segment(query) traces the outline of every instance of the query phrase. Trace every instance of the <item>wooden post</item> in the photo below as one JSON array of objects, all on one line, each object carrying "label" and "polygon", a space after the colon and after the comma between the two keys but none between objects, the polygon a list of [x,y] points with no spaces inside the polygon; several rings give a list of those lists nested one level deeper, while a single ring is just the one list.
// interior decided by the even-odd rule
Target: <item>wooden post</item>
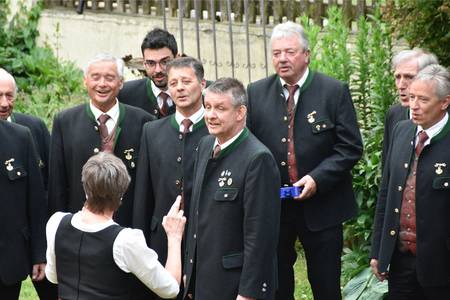
[{"label": "wooden post", "polygon": [[321,1],[316,1],[314,7],[313,19],[315,24],[322,27],[323,23],[323,17],[325,13],[324,8],[323,2]]},{"label": "wooden post", "polygon": [[125,12],[125,0],[117,0],[117,11],[122,13]]},{"label": "wooden post", "polygon": [[351,20],[353,19],[352,8],[352,0],[343,0],[343,7],[344,21],[347,26],[351,26]]},{"label": "wooden post", "polygon": [[142,0],[142,5],[143,15],[149,15],[151,14],[151,10],[152,2],[154,1],[148,0]]},{"label": "wooden post", "polygon": [[365,16],[365,0],[359,0],[357,1],[356,10],[356,18],[354,19],[358,20],[360,16]]},{"label": "wooden post", "polygon": [[130,12],[134,14],[137,14],[138,12],[138,4],[137,0],[129,0],[130,8]]},{"label": "wooden post", "polygon": [[112,9],[113,5],[112,0],[105,0],[105,10],[107,13],[112,12]]},{"label": "wooden post", "polygon": [[242,22],[243,20],[243,1],[241,0],[233,0],[232,3],[232,12],[234,12],[234,20],[237,22]]},{"label": "wooden post", "polygon": [[[92,5],[91,9],[94,13],[95,12],[98,10],[98,0],[92,0],[91,3],[92,1]],[[86,6],[87,8],[87,4],[86,2]]]},{"label": "wooden post", "polygon": [[255,1],[250,0],[248,6],[248,23],[250,24],[254,24],[256,20],[256,5]]},{"label": "wooden post", "polygon": [[220,7],[221,17],[221,21],[228,21],[227,6],[227,0],[220,0]]},{"label": "wooden post", "polygon": [[273,12],[274,24],[277,24],[281,22],[283,14],[283,5],[281,0],[274,0],[272,1],[273,7]]}]

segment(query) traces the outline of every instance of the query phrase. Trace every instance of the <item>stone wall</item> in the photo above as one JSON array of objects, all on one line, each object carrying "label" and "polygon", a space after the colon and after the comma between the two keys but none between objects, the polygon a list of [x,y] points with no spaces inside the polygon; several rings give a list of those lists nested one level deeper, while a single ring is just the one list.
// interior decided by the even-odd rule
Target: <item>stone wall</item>
[{"label": "stone wall", "polygon": [[[163,21],[161,17],[151,16],[130,16],[119,14],[99,14],[87,12],[79,16],[75,11],[64,9],[45,9],[42,14],[39,25],[40,36],[37,42],[41,44],[46,43],[52,47],[61,59],[74,61],[81,69],[98,52],[107,52],[119,57],[123,57],[130,54],[134,57],[141,57],[140,45],[145,34],[154,27],[163,27]],[[264,78],[266,74],[264,52],[263,29],[256,25],[249,27],[251,70],[251,81]],[[249,80],[247,65],[247,56],[245,26],[233,24],[233,34],[235,69],[235,77],[247,84]],[[209,79],[216,79],[214,61],[212,22],[200,20],[200,54],[205,70],[205,77]],[[227,24],[216,23],[217,56],[218,64],[218,77],[232,76],[230,43]],[[197,57],[196,33],[194,20],[184,19],[183,27],[184,35],[184,53]],[[167,29],[174,34],[180,47],[179,23],[177,18],[168,18],[167,23]],[[267,28],[267,47],[269,44],[270,28]],[[269,55],[269,74],[273,72],[270,59],[270,50]],[[127,77],[133,76],[128,73]]]}]

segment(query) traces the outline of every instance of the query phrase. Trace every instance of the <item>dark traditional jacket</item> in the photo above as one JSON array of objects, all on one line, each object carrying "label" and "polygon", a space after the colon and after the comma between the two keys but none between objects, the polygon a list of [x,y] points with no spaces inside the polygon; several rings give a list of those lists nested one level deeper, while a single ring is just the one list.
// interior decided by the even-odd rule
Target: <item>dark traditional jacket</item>
[{"label": "dark traditional jacket", "polygon": [[[77,212],[84,205],[85,195],[81,181],[81,175],[82,167],[89,158],[101,150],[101,140],[98,125],[88,103],[70,108],[59,113],[54,119],[50,151],[49,205],[50,214],[59,211]],[[115,221],[124,226],[131,226],[132,207],[136,169],[138,158],[140,139],[144,123],[151,121],[154,117],[140,109],[119,103],[120,114],[115,133],[115,141],[114,154],[124,162],[131,177],[131,182],[122,200],[122,204],[115,216]]]},{"label": "dark traditional jacket", "polygon": [[[159,119],[164,117],[160,115],[159,108],[157,101],[157,95],[154,95],[151,86],[151,80],[148,78],[142,78],[144,79],[139,79],[125,82],[123,87],[120,91],[118,96],[119,102],[133,106],[138,107],[144,110]],[[172,105],[169,109],[169,114],[175,113],[175,105]]]},{"label": "dark traditional jacket", "polygon": [[23,280],[31,273],[32,264],[45,263],[46,240],[45,236],[46,206],[44,186],[38,163],[38,157],[30,130],[25,127],[5,121],[0,121],[0,136],[2,140],[0,147],[0,230],[0,279],[5,286],[15,284]]},{"label": "dark traditional jacket", "polygon": [[163,218],[167,213],[178,195],[183,192],[184,198],[184,208],[187,216],[189,211],[195,155],[199,140],[209,133],[203,119],[193,126],[193,131],[184,135],[179,132],[179,126],[175,119],[175,114],[169,117],[146,124],[143,131],[137,172],[133,216],[133,227],[142,229],[146,236],[149,247],[155,250],[161,263],[165,264],[167,256],[167,237],[161,223]]},{"label": "dark traditional jacket", "polygon": [[45,187],[47,190],[48,176],[49,149],[50,141],[50,135],[48,129],[45,124],[42,120],[36,117],[30,115],[14,112],[11,116],[13,122],[24,126],[29,128],[33,137],[35,144],[39,157],[39,165],[43,178]]},{"label": "dark traditional jacket", "polygon": [[272,299],[277,286],[277,270],[276,255],[279,225],[280,202],[277,195],[280,181],[276,164],[269,150],[245,129],[239,137],[228,147],[221,152],[218,158],[211,158],[215,136],[206,136],[200,142],[195,167],[187,240],[187,246],[184,267],[188,287],[195,288],[195,299],[200,300],[226,300],[235,299],[238,294],[259,299]]},{"label": "dark traditional jacket", "polygon": [[[450,122],[447,122],[442,131],[432,139],[429,145],[425,146],[418,159],[418,164],[416,174],[416,192],[415,196],[416,204],[416,266],[418,282],[423,286],[431,286],[448,285],[450,278],[450,153]],[[390,263],[397,242],[400,225],[400,211],[404,187],[408,176],[412,161],[417,127],[409,120],[399,122],[393,132],[384,170],[381,188],[379,193],[374,223],[371,257],[378,260],[378,268],[380,272],[386,272]]]},{"label": "dark traditional jacket", "polygon": [[391,106],[386,114],[384,125],[383,150],[382,148],[382,167],[384,167],[385,160],[389,149],[389,142],[391,139],[392,133],[394,129],[396,124],[401,121],[409,119],[409,108],[405,107],[398,103],[392,106]]},{"label": "dark traditional jacket", "polygon": [[[354,109],[348,87],[344,84],[334,79],[320,73],[310,71],[308,78],[300,90],[300,95],[295,109],[294,130],[295,152],[299,179],[308,174],[315,180],[317,187],[317,193],[309,199],[300,203],[296,201],[283,201],[282,206],[282,219],[293,219],[297,218],[295,207],[300,205],[304,207],[306,224],[310,230],[316,231],[335,226],[356,215],[357,208],[352,187],[351,170],[360,158],[362,154],[362,143]],[[288,174],[287,154],[288,142],[288,122],[287,105],[283,92],[280,79],[276,74],[249,85],[247,90],[249,99],[247,123],[248,127],[255,135],[261,141],[270,149],[275,158],[280,172],[282,185],[291,185]]]}]

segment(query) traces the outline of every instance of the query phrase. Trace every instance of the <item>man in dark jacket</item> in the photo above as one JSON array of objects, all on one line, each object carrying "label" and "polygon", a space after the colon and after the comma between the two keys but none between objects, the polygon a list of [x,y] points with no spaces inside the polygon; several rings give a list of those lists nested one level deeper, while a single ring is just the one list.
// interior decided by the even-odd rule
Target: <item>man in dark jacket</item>
[{"label": "man in dark jacket", "polygon": [[144,126],[137,172],[133,216],[133,227],[143,230],[150,248],[155,250],[161,263],[166,262],[167,252],[167,236],[162,227],[162,219],[168,212],[172,204],[172,200],[178,195],[182,195],[184,210],[188,212],[192,188],[192,179],[195,155],[199,140],[208,133],[204,118],[204,109],[202,103],[202,91],[205,86],[203,65],[198,60],[188,57],[182,57],[171,61],[167,67],[169,82],[169,90],[176,105],[176,113],[166,118],[149,123]]},{"label": "man in dark jacket", "polygon": [[341,256],[343,244],[343,234],[342,223],[357,214],[357,207],[352,187],[351,170],[360,158],[362,153],[362,142],[350,93],[346,84],[308,68],[310,57],[307,38],[301,26],[290,21],[274,27],[271,38],[272,54],[272,61],[277,74],[250,84],[247,89],[249,98],[247,125],[256,137],[268,147],[274,156],[281,175],[281,186],[297,186],[303,189],[298,197],[284,200],[281,205],[281,219],[278,258],[279,288],[276,299],[283,300],[294,299],[294,277],[293,266],[296,260],[295,243],[298,237],[306,254],[308,269],[308,277],[315,299],[340,299]]},{"label": "man in dark jacket", "polygon": [[276,252],[279,224],[280,203],[278,199],[279,175],[274,158],[270,152],[245,126],[247,97],[243,86],[239,81],[229,78],[216,80],[205,92],[205,119],[210,135],[206,136],[200,141],[194,169],[193,189],[190,207],[188,231],[186,237],[186,255],[184,263],[186,278],[185,298],[190,294],[197,300],[230,300],[273,299],[277,285]]},{"label": "man in dark jacket", "polygon": [[444,67],[434,64],[423,69],[415,77],[409,87],[409,105],[412,119],[401,121],[395,126],[385,165],[375,216],[370,264],[375,275],[382,281],[389,275],[389,299],[450,299],[450,239],[450,224],[449,220],[450,206],[450,123],[447,110],[450,103],[450,73]]},{"label": "man in dark jacket", "polygon": [[[0,91],[4,94],[9,94],[11,97],[2,97],[0,100],[0,119],[19,124],[28,128],[31,132],[38,156],[38,163],[43,179],[45,192],[47,191],[48,173],[48,161],[50,137],[49,132],[44,122],[39,118],[29,115],[13,111],[16,95],[17,87],[13,76],[5,70],[0,68]],[[42,299],[57,299],[57,287],[45,278],[40,281],[33,281],[33,284],[41,300]],[[45,202],[47,202],[47,198],[45,196]]]},{"label": "man in dark jacket", "polygon": [[157,28],[148,32],[141,45],[141,49],[144,61],[144,65],[147,76],[146,78],[129,81],[125,83],[123,88],[119,93],[118,98],[120,102],[141,108],[151,114],[158,118],[162,118],[175,112],[175,108],[172,97],[167,88],[167,76],[166,65],[179,54],[176,41],[174,36],[167,31]]},{"label": "man in dark jacket", "polygon": [[382,166],[384,166],[385,158],[389,149],[389,143],[394,128],[397,123],[402,120],[406,120],[410,118],[409,107],[409,100],[408,89],[411,82],[415,75],[423,68],[431,64],[437,64],[438,60],[434,54],[428,53],[420,49],[416,48],[411,50],[405,50],[401,51],[392,58],[392,66],[394,73],[395,83],[398,95],[399,103],[392,105],[386,114],[384,126],[384,132],[382,158]]},{"label": "man in dark jacket", "polygon": [[89,64],[85,70],[84,81],[90,98],[89,102],[67,109],[59,113],[54,119],[50,151],[49,198],[49,209],[51,214],[57,211],[66,211],[74,213],[81,209],[85,200],[85,196],[81,182],[81,171],[84,164],[92,155],[101,151],[112,152],[125,163],[132,179],[129,187],[122,200],[122,204],[114,218],[116,222],[123,226],[130,226],[133,202],[135,177],[141,136],[144,123],[153,120],[153,116],[138,108],[119,103],[116,97],[123,83],[123,61],[106,54],[96,56]]}]

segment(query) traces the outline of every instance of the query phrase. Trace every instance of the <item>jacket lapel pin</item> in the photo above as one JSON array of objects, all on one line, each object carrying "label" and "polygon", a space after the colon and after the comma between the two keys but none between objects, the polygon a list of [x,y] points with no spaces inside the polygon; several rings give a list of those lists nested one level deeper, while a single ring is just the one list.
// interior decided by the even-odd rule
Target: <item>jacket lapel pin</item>
[{"label": "jacket lapel pin", "polygon": [[316,111],[314,111],[312,112],[307,115],[307,119],[309,123],[311,123],[315,122],[315,118],[314,116],[316,113]]},{"label": "jacket lapel pin", "polygon": [[436,168],[435,172],[437,175],[441,175],[443,173],[443,169],[441,169],[446,167],[446,163],[437,163],[433,166]]},{"label": "jacket lapel pin", "polygon": [[124,150],[125,158],[127,160],[132,160],[133,156],[132,154],[134,151],[134,149],[132,148],[130,149]]},{"label": "jacket lapel pin", "polygon": [[10,159],[5,161],[6,170],[9,171],[11,171],[15,168],[12,165],[12,163],[16,160],[13,158]]}]

